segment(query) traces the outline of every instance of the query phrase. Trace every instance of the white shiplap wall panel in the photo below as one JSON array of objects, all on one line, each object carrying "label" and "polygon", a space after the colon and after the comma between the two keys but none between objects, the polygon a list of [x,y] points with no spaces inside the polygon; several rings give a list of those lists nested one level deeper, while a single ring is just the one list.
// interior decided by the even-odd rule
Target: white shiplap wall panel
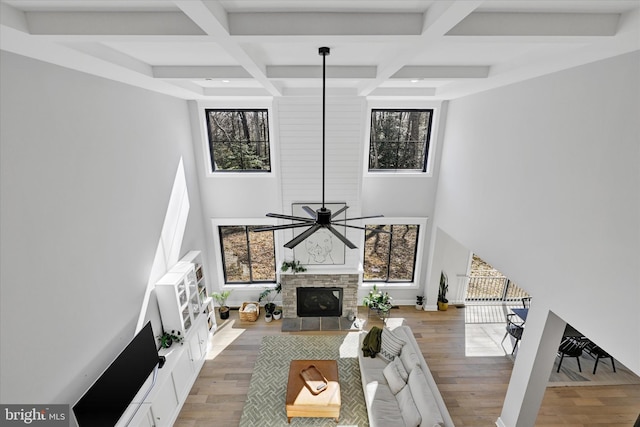
[{"label": "white shiplap wall panel", "polygon": [[[277,135],[280,155],[283,213],[291,213],[291,203],[308,202],[320,203],[322,198],[322,98],[282,98],[277,101],[278,121],[278,131]],[[353,217],[360,216],[361,206],[363,128],[365,105],[363,98],[351,97],[343,98],[328,98],[326,106],[325,139],[325,153],[326,157],[325,172],[325,203],[345,202],[349,205],[348,216]],[[346,266],[357,266],[360,252],[347,250],[346,257]],[[347,230],[347,236],[360,246],[360,237],[357,230]]]}]

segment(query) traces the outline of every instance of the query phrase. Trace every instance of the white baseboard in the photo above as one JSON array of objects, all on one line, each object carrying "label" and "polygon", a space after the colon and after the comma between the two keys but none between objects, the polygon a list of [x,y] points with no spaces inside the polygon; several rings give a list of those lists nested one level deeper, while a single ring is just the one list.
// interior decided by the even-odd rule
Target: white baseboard
[{"label": "white baseboard", "polygon": [[501,419],[502,418],[498,418],[495,423],[497,427],[507,427],[503,422]]}]

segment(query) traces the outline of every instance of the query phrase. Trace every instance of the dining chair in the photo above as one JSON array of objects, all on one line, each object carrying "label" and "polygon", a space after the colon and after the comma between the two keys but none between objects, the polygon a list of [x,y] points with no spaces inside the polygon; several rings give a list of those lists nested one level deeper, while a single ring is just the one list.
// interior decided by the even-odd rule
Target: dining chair
[{"label": "dining chair", "polygon": [[514,317],[519,318],[513,313],[506,315],[507,322],[506,327],[506,332],[501,342],[501,346],[508,335],[512,336],[515,340],[511,354],[513,355],[517,347],[520,340],[521,340],[524,329],[523,323],[521,322],[514,321]]},{"label": "dining chair", "polygon": [[560,360],[558,365],[557,372],[559,372],[564,358],[565,356],[570,357],[575,357],[578,365],[579,372],[581,372],[580,358],[586,345],[590,342],[584,338],[573,338],[569,337],[564,339],[560,345],[558,349],[558,355],[560,356]]},{"label": "dining chair", "polygon": [[604,358],[610,358],[614,374],[616,371],[615,363],[613,357],[600,347],[591,341],[589,340],[584,350],[596,359],[594,365],[593,374],[595,375],[599,360],[599,359]]}]

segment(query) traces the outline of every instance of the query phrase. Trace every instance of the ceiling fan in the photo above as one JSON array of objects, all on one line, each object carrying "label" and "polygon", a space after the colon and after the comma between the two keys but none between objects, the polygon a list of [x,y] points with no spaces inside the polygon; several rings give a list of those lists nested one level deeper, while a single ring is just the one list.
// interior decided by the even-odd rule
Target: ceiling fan
[{"label": "ceiling fan", "polygon": [[308,206],[301,207],[310,217],[303,217],[271,213],[265,215],[269,217],[294,221],[292,224],[288,224],[257,228],[253,230],[257,232],[308,227],[306,230],[283,245],[291,250],[318,230],[325,229],[329,231],[348,247],[353,250],[356,246],[342,234],[333,227],[338,226],[351,228],[365,230],[375,232],[389,233],[383,230],[357,226],[346,224],[346,221],[383,217],[383,215],[377,215],[352,218],[336,219],[336,217],[348,209],[346,205],[333,213],[329,209],[325,207],[325,120],[326,98],[326,56],[330,54],[330,48],[326,47],[319,47],[319,53],[323,58],[322,126],[322,207],[314,211],[313,209]]}]

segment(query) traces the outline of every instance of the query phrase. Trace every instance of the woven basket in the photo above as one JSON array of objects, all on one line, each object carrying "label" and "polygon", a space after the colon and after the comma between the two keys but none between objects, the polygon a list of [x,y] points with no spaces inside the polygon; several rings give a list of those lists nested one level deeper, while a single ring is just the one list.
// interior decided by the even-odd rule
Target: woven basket
[{"label": "woven basket", "polygon": [[[258,302],[243,302],[240,308],[239,313],[239,317],[241,321],[247,321],[254,322],[258,319],[260,310],[260,307]],[[255,304],[257,308],[258,309],[254,312],[244,312],[244,307],[249,304]]]}]

